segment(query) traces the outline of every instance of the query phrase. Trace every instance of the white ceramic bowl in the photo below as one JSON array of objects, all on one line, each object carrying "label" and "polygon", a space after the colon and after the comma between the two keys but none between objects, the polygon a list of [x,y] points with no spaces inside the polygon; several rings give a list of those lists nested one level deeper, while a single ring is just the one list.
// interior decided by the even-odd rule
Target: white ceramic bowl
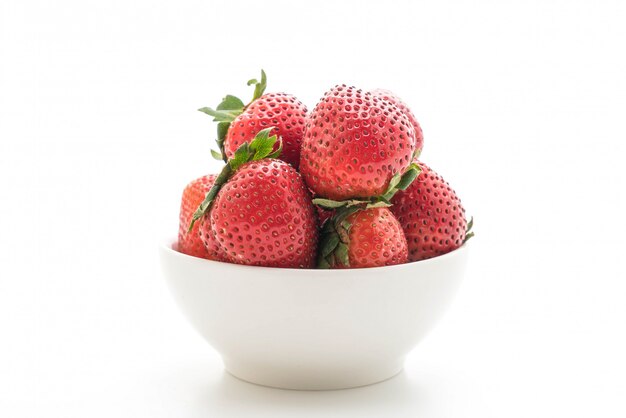
[{"label": "white ceramic bowl", "polygon": [[162,267],[169,287],[180,308],[196,330],[222,355],[225,367],[230,373],[246,381],[268,386],[293,389],[336,389],[367,385],[387,379],[401,371],[405,357],[442,315],[457,290],[466,265],[467,245],[448,254],[428,260],[388,267],[345,270],[306,270],[253,267],[211,261],[185,255],[175,250],[175,244],[170,243],[160,248]]}]

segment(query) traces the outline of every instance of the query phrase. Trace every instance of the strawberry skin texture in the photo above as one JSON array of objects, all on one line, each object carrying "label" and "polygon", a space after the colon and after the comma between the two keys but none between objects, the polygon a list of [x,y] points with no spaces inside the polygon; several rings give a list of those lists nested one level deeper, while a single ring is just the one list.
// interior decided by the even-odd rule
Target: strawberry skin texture
[{"label": "strawberry skin texture", "polygon": [[398,219],[405,233],[409,249],[409,261],[418,261],[438,256],[452,251],[460,247],[464,242],[467,226],[464,209],[459,198],[446,181],[437,173],[421,162],[417,162],[422,170],[416,180],[404,191],[400,191],[393,197],[391,210]]},{"label": "strawberry skin texture", "polygon": [[370,197],[383,194],[394,174],[402,171],[410,163],[415,147],[415,135],[410,121],[397,107],[390,102],[356,88],[339,85],[327,92],[309,116],[302,145],[300,165],[300,170],[306,182],[316,195],[335,200]]},{"label": "strawberry skin texture", "polygon": [[373,91],[372,90],[372,94],[382,98],[391,102],[397,106],[408,118],[412,125],[414,129],[416,141],[416,151],[421,152],[423,148],[423,132],[421,127],[416,118],[412,112],[406,104],[397,96],[392,92],[388,90],[381,89],[377,89]]},{"label": "strawberry skin texture", "polygon": [[[315,262],[318,237],[318,224],[316,211],[311,201],[311,195],[298,172],[291,166],[283,161],[274,159],[259,160],[243,164],[222,188],[213,204],[210,214],[210,225],[215,232],[218,243],[227,255],[228,261],[240,264],[260,266],[290,268],[312,268]],[[206,221],[201,228],[206,228]]]},{"label": "strawberry skin texture", "polygon": [[358,211],[345,219],[350,223],[348,253],[350,268],[378,267],[406,263],[408,258],[407,240],[400,224],[388,208],[376,208]]},{"label": "strawberry skin texture", "polygon": [[199,235],[200,226],[197,222],[189,233],[188,230],[193,214],[203,200],[215,181],[217,175],[206,175],[192,181],[185,188],[182,195],[179,219],[178,251],[192,256],[219,261],[223,261],[225,255],[215,240],[213,231],[207,229],[208,238]]},{"label": "strawberry skin texture", "polygon": [[279,158],[298,168],[300,157],[301,144],[307,116],[307,107],[292,95],[283,93],[268,93],[253,102],[231,123],[226,136],[224,146],[227,157],[231,158],[239,146],[245,142],[251,142],[260,130],[273,126],[275,127],[270,134],[279,136],[283,143],[283,149]]}]

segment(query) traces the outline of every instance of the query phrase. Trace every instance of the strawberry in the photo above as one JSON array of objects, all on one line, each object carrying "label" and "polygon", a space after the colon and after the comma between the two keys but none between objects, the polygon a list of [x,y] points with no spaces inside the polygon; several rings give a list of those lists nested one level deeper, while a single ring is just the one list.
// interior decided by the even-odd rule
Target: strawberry
[{"label": "strawberry", "polygon": [[199,228],[203,236],[208,236],[214,230],[216,240],[230,262],[249,265],[291,268],[310,268],[314,265],[317,247],[318,233],[317,215],[309,192],[300,175],[292,166],[275,158],[280,150],[272,153],[277,136],[268,136],[273,127],[268,127],[258,133],[253,142],[242,144],[217,178],[214,185],[194,215],[193,220],[203,219]]},{"label": "strawberry", "polygon": [[415,148],[415,135],[412,125],[406,115],[392,103],[364,91],[342,85],[328,91],[309,116],[303,139],[300,160],[300,171],[308,186],[318,195],[335,200],[343,200],[355,198],[365,198],[380,195],[385,191],[394,175],[402,171],[410,164]]},{"label": "strawberry", "polygon": [[391,200],[392,204],[391,210],[398,219],[408,240],[409,261],[415,261],[427,259],[447,253],[456,249],[474,235],[471,231],[472,222],[466,222],[464,209],[459,198],[444,179],[425,164],[418,162],[422,171],[415,181],[406,189],[398,191]]},{"label": "strawberry", "polygon": [[195,225],[191,231],[188,231],[188,227],[192,219],[193,214],[215,182],[216,175],[206,175],[192,181],[185,188],[182,195],[179,219],[178,250],[183,253],[194,256],[213,260],[222,261],[225,257],[225,253],[219,246],[212,231],[205,237],[199,236],[199,225]]},{"label": "strawberry", "polygon": [[282,138],[283,146],[283,151],[280,158],[298,169],[300,155],[300,151],[307,112],[307,107],[292,95],[281,93],[270,93],[262,96],[253,102],[238,116],[234,119],[230,126],[225,140],[224,147],[227,157],[232,157],[237,148],[244,142],[250,142],[259,130],[271,126],[275,127],[271,133]]},{"label": "strawberry", "polygon": [[323,230],[323,244],[318,262],[318,268],[360,268],[385,266],[405,263],[408,257],[407,242],[401,225],[388,208],[380,207],[381,208],[361,209],[344,211],[344,216],[335,217],[332,221],[326,223]]},{"label": "strawberry", "polygon": [[423,132],[421,127],[416,118],[412,112],[406,104],[397,96],[392,92],[388,90],[381,89],[377,89],[371,92],[374,95],[380,97],[391,102],[397,106],[408,118],[412,125],[414,129],[416,140],[416,152],[418,156],[423,148]]},{"label": "strawberry", "polygon": [[263,94],[267,84],[266,73],[262,71],[261,81],[249,80],[248,85],[255,84],[255,90],[252,101],[246,105],[235,96],[227,95],[215,109],[206,107],[199,110],[214,117],[214,121],[218,122],[218,137],[217,142],[221,152],[212,151],[215,158],[225,160],[231,158],[242,143],[246,142],[250,143],[259,131],[270,126],[274,127],[271,133],[281,138],[283,150],[279,158],[298,168],[301,145],[307,112],[307,107],[294,96],[286,93],[275,93]]}]

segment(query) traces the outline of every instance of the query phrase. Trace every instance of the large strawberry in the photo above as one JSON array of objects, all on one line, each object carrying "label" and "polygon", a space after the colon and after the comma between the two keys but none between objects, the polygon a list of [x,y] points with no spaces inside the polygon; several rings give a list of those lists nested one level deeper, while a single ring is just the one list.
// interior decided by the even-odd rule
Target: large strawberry
[{"label": "large strawberry", "polygon": [[224,260],[225,254],[219,246],[212,232],[204,238],[200,237],[199,232],[199,225],[195,225],[191,231],[188,230],[194,212],[197,208],[213,185],[217,175],[207,175],[196,179],[189,183],[185,188],[182,195],[179,218],[178,251],[193,256],[219,261]]},{"label": "large strawberry", "polygon": [[323,245],[320,250],[318,262],[318,268],[354,268],[377,267],[405,263],[407,259],[407,241],[400,224],[388,208],[381,207],[379,208],[349,210],[344,212],[344,216],[335,217],[324,225],[322,236]]},{"label": "large strawberry", "polygon": [[307,112],[307,107],[294,96],[286,93],[275,93],[263,94],[267,84],[266,73],[262,71],[261,81],[249,80],[248,85],[255,84],[255,90],[252,101],[246,105],[235,96],[227,95],[215,110],[206,107],[199,110],[214,117],[214,121],[218,122],[218,137],[217,142],[221,153],[213,152],[214,157],[228,161],[243,142],[251,142],[259,131],[271,126],[275,127],[270,134],[279,136],[282,140],[283,150],[279,158],[298,168],[301,145]]},{"label": "large strawberry", "polygon": [[409,254],[409,261],[416,261],[430,258],[447,253],[459,247],[474,234],[470,231],[473,222],[466,223],[465,212],[460,200],[445,180],[425,164],[418,162],[422,171],[415,181],[407,188],[399,191],[391,200],[393,204],[390,209],[398,219],[405,233],[408,242]]},{"label": "large strawberry", "polygon": [[273,152],[276,136],[269,137],[271,127],[261,131],[251,143],[242,144],[217,178],[214,185],[194,216],[195,220],[202,219],[200,230],[203,236],[215,231],[215,238],[226,255],[228,261],[241,264],[273,267],[312,268],[315,262],[318,237],[318,224],[316,211],[311,201],[311,195],[299,174],[292,166],[275,158],[280,151]]},{"label": "large strawberry", "polygon": [[381,195],[387,188],[394,175],[401,172],[410,164],[416,145],[413,127],[406,115],[391,102],[355,88],[342,85],[328,91],[309,116],[301,148],[300,170],[308,186],[318,195],[335,200],[343,200],[357,198],[365,198]]},{"label": "large strawberry", "polygon": [[405,103],[396,95],[392,92],[388,90],[381,89],[377,89],[373,91],[372,90],[372,94],[394,103],[408,118],[413,126],[415,132],[416,144],[416,152],[419,156],[423,148],[423,132],[421,127],[413,113]]}]

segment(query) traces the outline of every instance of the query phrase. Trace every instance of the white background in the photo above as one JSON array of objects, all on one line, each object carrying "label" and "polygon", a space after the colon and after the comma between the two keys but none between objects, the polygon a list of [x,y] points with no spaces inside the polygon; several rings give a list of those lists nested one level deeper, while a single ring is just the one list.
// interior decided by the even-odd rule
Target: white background
[{"label": "white background", "polygon": [[[623,417],[626,413],[626,307],[625,228],[626,2],[614,1],[351,2],[63,1],[3,1],[0,7],[0,415],[4,417],[244,417],[248,416],[469,417]],[[156,258],[158,243],[176,233],[180,191],[190,179],[219,169],[208,153],[216,128],[196,108],[216,105],[225,92],[250,97],[244,82],[264,68],[269,74],[269,91],[293,92],[312,108],[324,91],[337,83],[393,89],[410,104],[424,128],[424,159],[453,185],[476,220],[470,265],[463,287],[448,315],[409,358],[405,372],[388,382],[360,389],[324,393],[280,391],[243,383],[223,373],[219,357],[185,322],[167,293]]]}]

